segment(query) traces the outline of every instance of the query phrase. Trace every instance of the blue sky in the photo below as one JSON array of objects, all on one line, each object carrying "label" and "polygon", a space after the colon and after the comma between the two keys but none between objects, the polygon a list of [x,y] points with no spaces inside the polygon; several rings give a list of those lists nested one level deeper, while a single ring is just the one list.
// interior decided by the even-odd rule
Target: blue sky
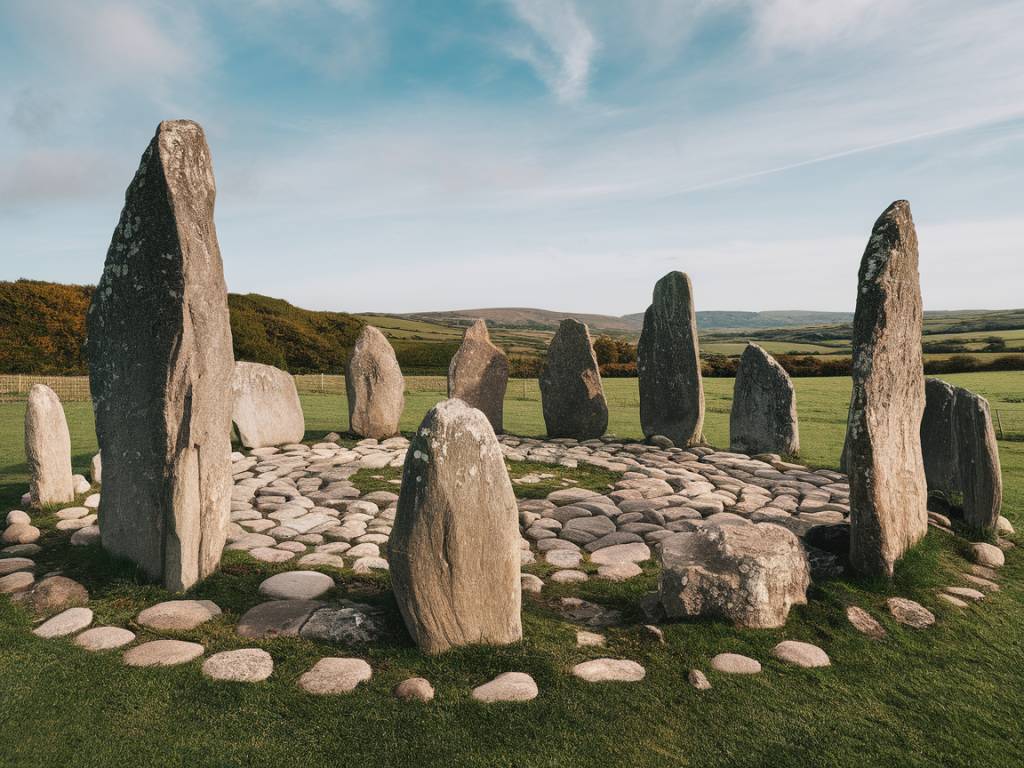
[{"label": "blue sky", "polygon": [[218,180],[217,226],[230,291],[272,294],[309,308],[397,312],[494,306],[524,306],[617,314],[644,310],[654,281],[671,268],[690,273],[699,309],[853,309],[857,265],[874,219],[894,198],[909,198],[919,230],[925,309],[1020,307],[1024,301],[1024,1],[872,0],[422,0],[197,0],[118,2],[83,0],[0,0],[0,276],[95,283],[133,170],[160,119],[187,117],[204,124]]}]

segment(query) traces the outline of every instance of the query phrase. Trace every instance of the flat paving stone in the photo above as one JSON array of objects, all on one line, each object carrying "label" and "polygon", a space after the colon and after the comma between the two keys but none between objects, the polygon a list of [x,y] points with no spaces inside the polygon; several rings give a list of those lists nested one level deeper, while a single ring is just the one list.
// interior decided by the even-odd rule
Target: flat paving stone
[{"label": "flat paving stone", "polygon": [[333,695],[351,692],[359,683],[369,680],[372,676],[372,670],[369,664],[362,659],[329,657],[320,660],[308,671],[301,676],[298,682],[299,687],[309,693],[317,695]]},{"label": "flat paving stone", "polygon": [[1005,563],[1005,556],[1002,550],[998,547],[994,545],[982,542],[971,544],[968,550],[969,558],[975,563],[982,566],[990,568],[997,568],[1002,567]]},{"label": "flat paving stone", "polygon": [[762,668],[760,662],[752,658],[740,654],[730,653],[720,653],[712,658],[710,664],[711,668],[719,672],[729,674],[755,674],[760,673]]},{"label": "flat paving stone", "polygon": [[256,547],[249,550],[250,556],[262,562],[273,563],[281,563],[289,561],[295,557],[295,553],[275,548],[267,547]]},{"label": "flat paving stone", "polygon": [[286,636],[294,637],[298,635],[301,628],[314,612],[326,606],[323,602],[311,600],[273,600],[254,606],[242,616],[236,628],[236,633],[245,638],[258,639]]},{"label": "flat paving stone", "polygon": [[600,565],[610,565],[624,563],[637,563],[651,559],[651,549],[644,543],[627,543],[614,545],[597,550],[591,554],[591,562]]},{"label": "flat paving stone", "polygon": [[571,672],[574,676],[588,682],[594,683],[603,682],[634,682],[642,680],[646,674],[644,667],[632,660],[605,658],[600,658],[580,663],[572,667]]},{"label": "flat paving stone", "polygon": [[598,568],[597,575],[598,578],[610,581],[619,582],[634,578],[642,574],[642,568],[635,563],[628,562],[603,565]]},{"label": "flat paving stone", "polygon": [[335,587],[335,582],[330,576],[314,571],[289,571],[269,577],[260,584],[259,591],[263,596],[278,599],[314,600],[324,595]]},{"label": "flat paving stone", "polygon": [[140,612],[136,619],[141,626],[158,631],[185,631],[193,629],[208,621],[216,615],[220,613],[219,608],[213,612],[208,604],[194,600],[173,600],[159,603]]},{"label": "flat paving stone", "polygon": [[553,583],[565,584],[576,583],[582,583],[588,581],[589,577],[585,572],[578,570],[559,570],[552,574],[548,579]]},{"label": "flat paving stone", "polygon": [[34,561],[28,558],[20,557],[12,557],[8,558],[0,559],[0,576],[4,576],[21,571],[34,571],[36,565]]},{"label": "flat paving stone", "polygon": [[435,694],[435,690],[427,679],[420,677],[414,677],[403,680],[395,686],[392,693],[394,697],[404,701],[411,701],[428,702],[434,699]]},{"label": "flat paving stone", "polygon": [[51,618],[33,630],[33,634],[42,638],[52,638],[61,637],[76,633],[89,626],[93,619],[93,610],[83,607],[75,607],[66,610]]},{"label": "flat paving stone", "polygon": [[255,649],[249,648],[220,652],[206,659],[201,667],[203,675],[214,680],[221,681],[253,683],[260,682],[267,679],[272,674],[274,666],[272,658],[269,653],[261,649]]},{"label": "flat paving stone", "polygon": [[578,647],[597,647],[605,645],[606,639],[604,635],[587,631],[581,630],[576,632],[576,643]]},{"label": "flat paving stone", "polygon": [[805,668],[811,668],[826,667],[831,665],[830,659],[825,651],[819,647],[809,643],[799,641],[787,640],[779,643],[774,647],[772,653],[778,659],[786,663]]},{"label": "flat paving stone", "polygon": [[104,626],[88,629],[75,637],[73,642],[86,650],[96,652],[117,649],[129,644],[135,640],[136,634],[127,629],[111,626]]},{"label": "flat paving stone", "polygon": [[985,599],[984,593],[976,589],[964,587],[952,586],[944,588],[943,592],[963,600],[968,600],[977,602]]},{"label": "flat paving stone", "polygon": [[935,622],[935,617],[932,613],[917,602],[905,598],[893,597],[886,601],[887,607],[894,619],[901,624],[916,629],[922,629],[932,626]]},{"label": "flat paving stone", "polygon": [[200,657],[205,651],[204,647],[198,643],[167,639],[162,639],[141,644],[126,651],[123,657],[123,661],[127,666],[138,667],[161,667],[174,666],[186,663]]},{"label": "flat paving stone", "polygon": [[499,675],[492,680],[473,689],[471,695],[474,700],[484,703],[509,702],[518,702],[531,700],[536,698],[539,692],[536,683],[529,674],[520,672],[507,672]]},{"label": "flat paving stone", "polygon": [[883,639],[887,634],[885,628],[869,613],[858,606],[852,605],[847,607],[846,612],[847,619],[854,628],[860,633],[877,640]]},{"label": "flat paving stone", "polygon": [[34,575],[28,571],[19,571],[0,577],[0,594],[12,594],[25,591],[31,589],[35,581]]},{"label": "flat paving stone", "polygon": [[545,561],[554,566],[561,568],[576,568],[580,563],[582,559],[581,553],[578,551],[563,549],[555,549],[547,552],[544,556]]}]

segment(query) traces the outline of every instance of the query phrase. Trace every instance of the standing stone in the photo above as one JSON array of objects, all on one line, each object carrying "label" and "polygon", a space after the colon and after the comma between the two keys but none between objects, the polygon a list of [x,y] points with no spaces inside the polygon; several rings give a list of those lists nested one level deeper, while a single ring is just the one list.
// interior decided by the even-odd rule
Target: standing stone
[{"label": "standing stone", "polygon": [[25,451],[30,477],[30,496],[33,504],[41,507],[73,501],[75,494],[72,476],[70,436],[63,408],[55,392],[44,384],[34,384],[29,391],[25,417],[24,431]]},{"label": "standing stone", "polygon": [[87,318],[87,353],[98,440],[105,463],[99,521],[103,546],[114,555],[130,559],[172,591],[185,590],[218,568],[228,528],[232,482],[230,457],[232,349],[225,282],[213,218],[216,191],[209,150],[201,126],[191,121],[162,121],[126,194],[126,199]]},{"label": "standing stone", "polygon": [[751,455],[762,453],[777,453],[785,455],[799,454],[799,436],[795,392],[790,376],[774,358],[758,345],[749,342],[738,364],[730,420],[730,450]]},{"label": "standing stone", "polygon": [[673,270],[655,284],[652,303],[646,311],[638,348],[638,364],[641,425],[645,436],[664,435],[680,448],[701,443],[704,414],[704,394],[702,386],[697,327],[690,278],[684,273]]},{"label": "standing stone", "polygon": [[925,474],[929,491],[940,491],[961,496],[965,524],[979,534],[990,533],[995,530],[1001,509],[1002,481],[997,442],[988,403],[984,398],[963,388],[955,387],[939,379],[929,378],[925,382],[926,402],[920,433]]},{"label": "standing stone", "polygon": [[350,431],[365,438],[383,439],[397,434],[404,405],[404,380],[394,351],[384,335],[376,327],[364,326],[347,361],[345,375]]},{"label": "standing stone", "polygon": [[460,398],[469,405],[482,411],[497,434],[503,432],[503,403],[509,375],[509,365],[505,353],[491,342],[485,321],[479,318],[465,332],[462,344],[451,360],[448,375],[448,398]]},{"label": "standing stone", "polygon": [[921,341],[922,307],[919,278],[917,238],[908,202],[896,201],[877,219],[860,265],[853,331],[853,389],[849,414],[847,441],[851,513],[851,564],[859,573],[891,577],[896,561],[927,532],[927,492],[921,451],[920,428],[925,402]]},{"label": "standing stone", "polygon": [[542,401],[542,408],[548,437],[568,437],[582,440],[596,438],[604,434],[608,421],[608,411],[597,361],[587,326],[573,319],[563,319],[547,350],[547,356],[539,379]]},{"label": "standing stone", "polygon": [[304,416],[294,380],[290,374],[273,366],[239,361],[234,364],[231,386],[233,399],[232,420],[237,428],[240,441],[246,448],[256,448],[302,442],[305,431]]},{"label": "standing stone", "polygon": [[500,446],[485,415],[456,398],[441,402],[429,411],[410,444],[404,466],[400,498],[389,546],[391,576],[395,595],[409,633],[424,652],[433,654],[466,644],[508,644],[522,639],[518,509]]}]

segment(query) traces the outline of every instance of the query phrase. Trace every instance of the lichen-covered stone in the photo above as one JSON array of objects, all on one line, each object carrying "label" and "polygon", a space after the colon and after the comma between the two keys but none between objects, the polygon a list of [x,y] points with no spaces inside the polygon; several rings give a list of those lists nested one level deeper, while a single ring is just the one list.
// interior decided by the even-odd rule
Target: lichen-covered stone
[{"label": "lichen-covered stone", "polygon": [[727,619],[738,626],[753,628],[771,628],[784,626],[791,606],[805,604],[810,579],[809,568],[803,548],[795,535],[783,527],[768,523],[746,525],[714,526],[666,537],[661,543],[662,568],[658,594],[669,618],[708,616]]},{"label": "lichen-covered stone", "polygon": [[518,508],[499,443],[483,413],[454,398],[440,403],[428,412],[409,447],[404,466],[400,498],[389,546],[390,569],[395,596],[409,632],[421,649],[430,654],[469,644],[508,644],[522,638]]},{"label": "lichen-covered stone", "polygon": [[776,360],[758,345],[749,342],[738,364],[730,417],[730,450],[747,454],[774,453],[794,455],[799,453],[799,434],[795,390],[789,375]]},{"label": "lichen-covered stone", "polygon": [[135,561],[148,576],[174,591],[186,589],[218,568],[229,522],[231,487],[230,392],[233,358],[226,289],[213,218],[215,185],[209,151],[201,126],[189,121],[161,122],[126,193],[125,203],[87,318],[87,351],[98,441],[105,464],[99,524],[103,545],[112,554]]},{"label": "lichen-covered stone", "polygon": [[699,356],[699,347],[692,287],[689,276],[674,270],[661,278],[655,285],[652,303],[646,311],[637,350],[641,424],[645,437],[660,435],[667,437],[679,448],[701,443],[704,414],[704,397]]},{"label": "lichen-covered stone", "polygon": [[979,533],[992,533],[998,523],[1002,497],[1002,480],[997,442],[988,403],[982,396],[931,377],[925,383],[926,403],[920,429],[922,454],[928,489],[961,496],[965,524]]},{"label": "lichen-covered stone", "polygon": [[465,332],[461,346],[452,358],[448,374],[448,397],[461,399],[469,405],[482,411],[497,434],[503,432],[503,405],[509,374],[509,365],[505,353],[491,342],[485,321],[479,318]]},{"label": "lichen-covered stone", "polygon": [[916,234],[908,202],[896,201],[877,219],[860,265],[853,333],[853,386],[847,430],[846,462],[849,470],[851,518],[851,564],[861,574],[892,577],[894,566],[905,551],[923,537],[927,530],[927,492],[921,451],[920,428],[925,402],[921,341],[922,313]]},{"label": "lichen-covered stone", "polygon": [[539,381],[546,430],[549,437],[569,437],[582,440],[600,437],[607,430],[608,410],[598,364],[587,326],[573,319],[563,319],[549,346]]},{"label": "lichen-covered stone", "polygon": [[383,439],[397,434],[401,415],[404,408],[404,380],[394,351],[384,335],[375,327],[365,326],[358,337],[345,367],[346,389],[350,431],[365,438]]},{"label": "lichen-covered stone", "polygon": [[305,431],[304,417],[294,380],[290,374],[273,366],[239,361],[234,366],[231,385],[232,391],[232,418],[243,446],[253,448],[298,443],[303,439]]},{"label": "lichen-covered stone", "polygon": [[56,393],[46,385],[34,384],[29,391],[25,413],[24,434],[25,453],[30,477],[30,492],[32,503],[41,507],[66,503],[74,499],[75,494],[72,476],[70,436],[64,411]]}]

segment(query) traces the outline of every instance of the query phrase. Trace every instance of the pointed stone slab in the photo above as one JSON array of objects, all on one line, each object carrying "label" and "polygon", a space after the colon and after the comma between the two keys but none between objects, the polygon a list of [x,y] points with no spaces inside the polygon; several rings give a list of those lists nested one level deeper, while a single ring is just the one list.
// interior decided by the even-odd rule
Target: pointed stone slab
[{"label": "pointed stone slab", "polygon": [[304,416],[294,380],[290,374],[273,366],[239,361],[234,364],[232,383],[233,408],[232,419],[243,447],[254,448],[301,442],[305,433]]},{"label": "pointed stone slab", "polygon": [[799,454],[799,434],[795,390],[789,375],[776,360],[758,345],[749,342],[738,364],[730,417],[730,450],[751,455],[763,453],[777,453],[785,455]]},{"label": "pointed stone slab", "polygon": [[409,632],[423,651],[432,654],[466,644],[508,644],[522,639],[518,508],[499,443],[483,413],[454,398],[440,403],[427,413],[407,451],[397,512],[388,548],[394,594]]},{"label": "pointed stone slab", "polygon": [[701,443],[705,404],[699,356],[699,347],[692,287],[689,277],[684,273],[673,270],[655,284],[652,303],[646,311],[637,350],[641,425],[645,436],[664,435],[680,448]]},{"label": "pointed stone slab", "polygon": [[509,365],[505,353],[491,342],[485,320],[479,318],[465,332],[461,346],[452,358],[448,374],[448,397],[461,399],[469,405],[482,411],[497,434],[503,432],[503,405],[509,374]]},{"label": "pointed stone slab", "polygon": [[921,341],[922,317],[917,238],[908,202],[896,201],[876,221],[860,266],[853,332],[853,389],[848,421],[847,448],[851,513],[851,564],[860,573],[891,578],[896,561],[927,533],[926,486],[920,439],[920,426],[925,404]]},{"label": "pointed stone slab", "polygon": [[548,437],[565,437],[583,440],[600,437],[607,430],[608,410],[598,364],[587,326],[573,319],[563,319],[548,348],[547,357],[539,378],[542,401],[542,409]]},{"label": "pointed stone slab", "polygon": [[75,494],[72,473],[70,436],[63,407],[55,392],[44,384],[34,384],[29,391],[25,413],[24,432],[25,453],[30,475],[30,494],[33,505],[41,507],[73,501]]},{"label": "pointed stone slab", "polygon": [[345,375],[350,431],[365,438],[383,439],[397,434],[404,405],[404,380],[394,350],[382,332],[372,326],[365,326],[358,337],[345,367]]},{"label": "pointed stone slab", "polygon": [[230,453],[232,343],[223,270],[213,219],[215,187],[210,154],[201,126],[190,121],[161,122],[127,191],[124,205],[87,318],[87,351],[98,441],[104,461],[100,524],[102,544],[112,554],[135,561],[147,575],[174,592],[186,589],[218,568],[228,526],[232,483]]}]

